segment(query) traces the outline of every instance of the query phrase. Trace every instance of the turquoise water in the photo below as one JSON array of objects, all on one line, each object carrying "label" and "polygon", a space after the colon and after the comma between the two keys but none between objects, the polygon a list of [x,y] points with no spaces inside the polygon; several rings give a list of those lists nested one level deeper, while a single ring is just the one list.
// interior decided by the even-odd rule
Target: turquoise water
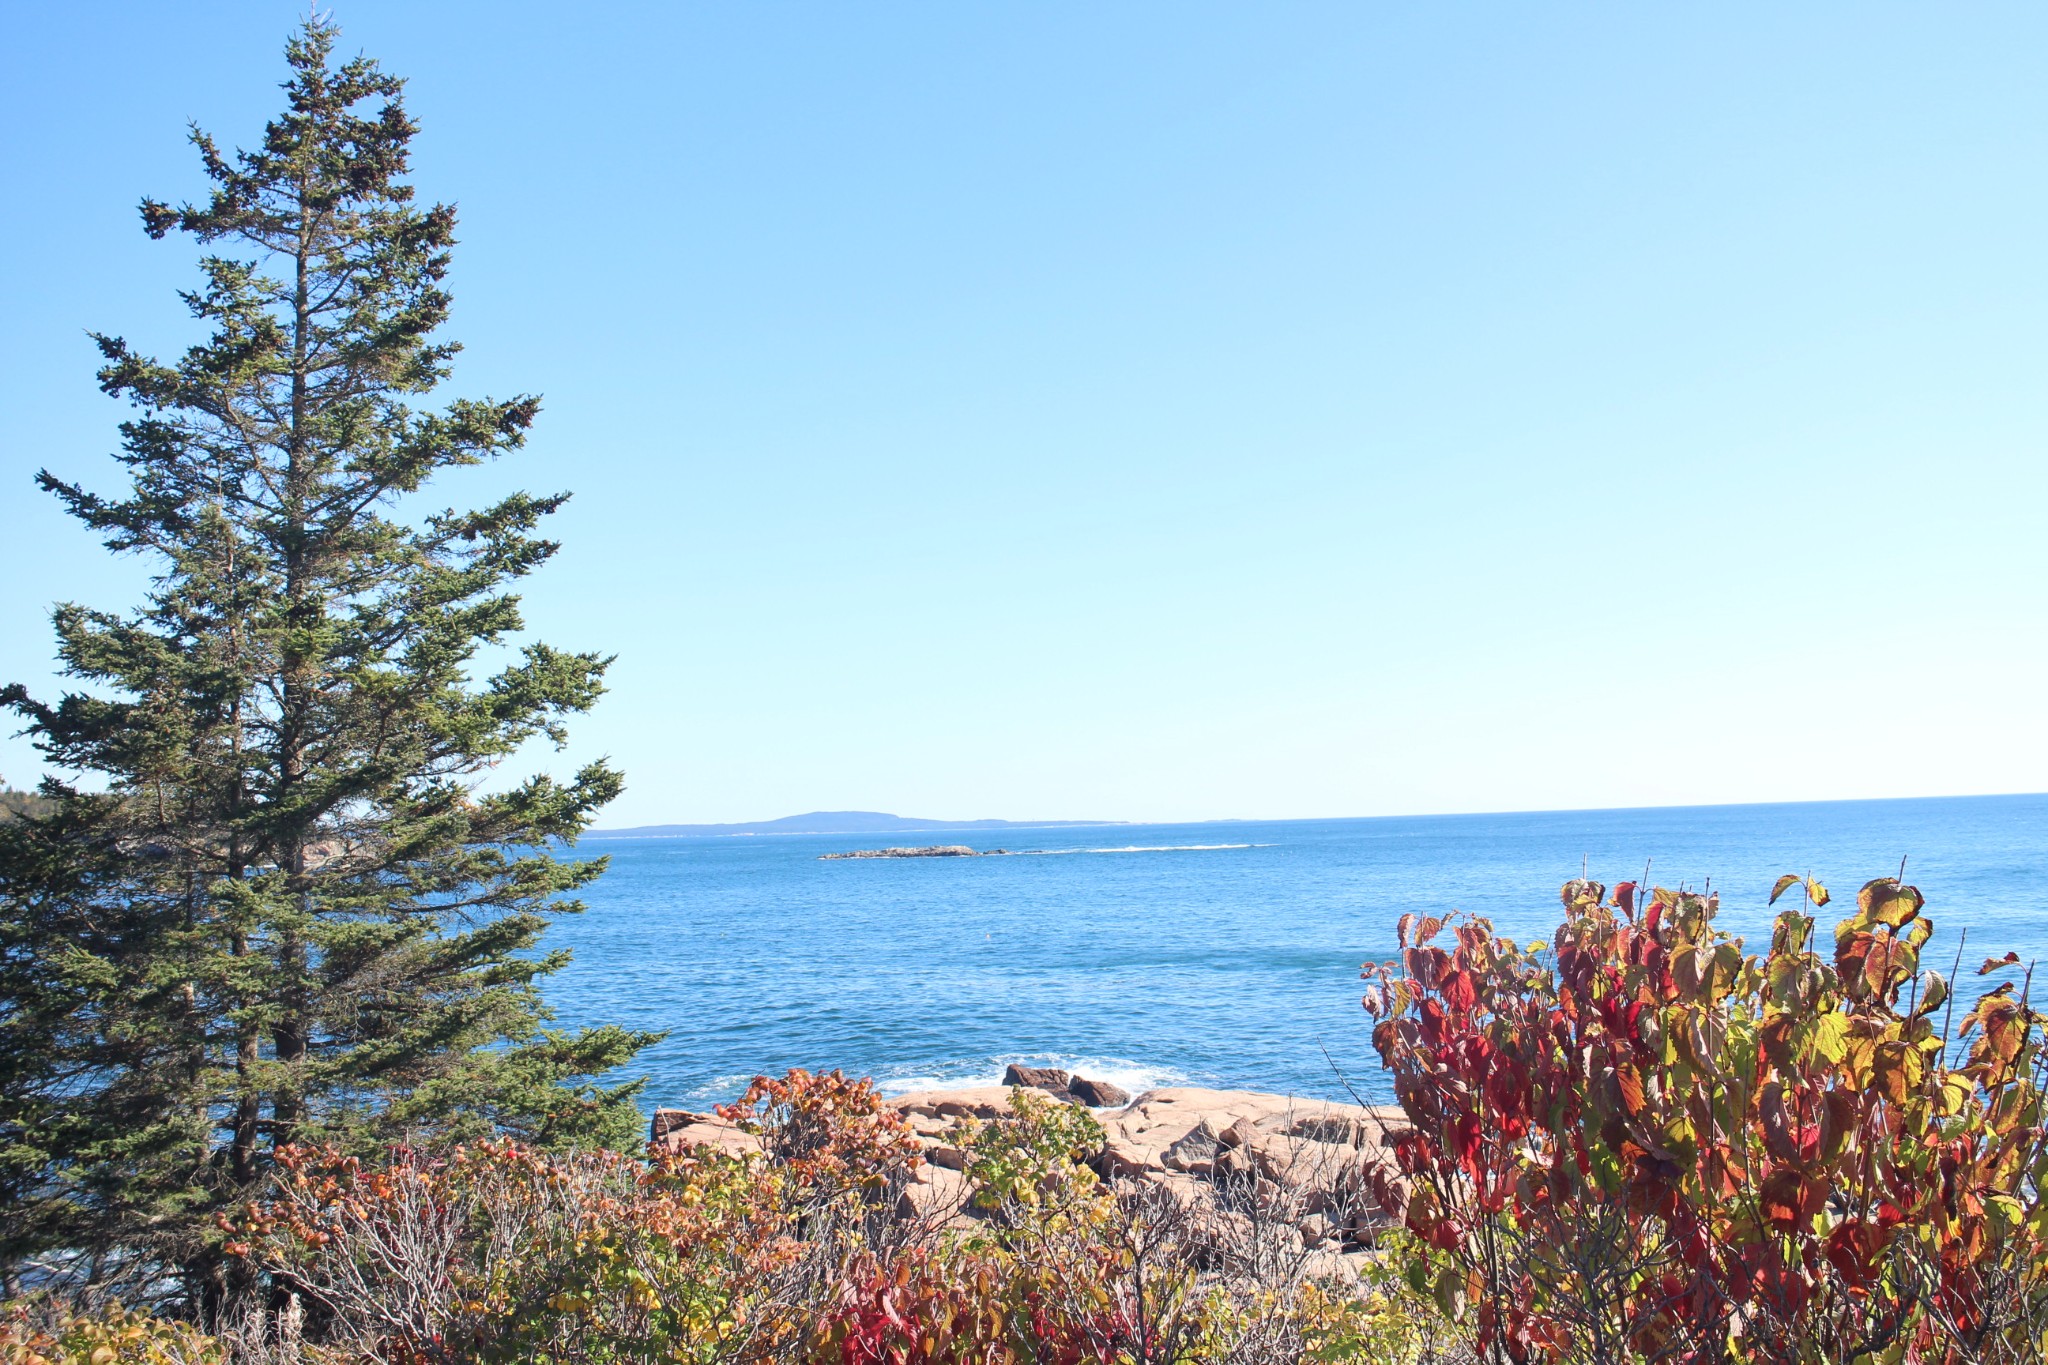
[{"label": "turquoise water", "polygon": [[[1337,1097],[1340,1071],[1368,1098],[1385,1095],[1359,1003],[1359,965],[1390,953],[1401,913],[1472,910],[1514,938],[1544,937],[1555,924],[1557,887],[1586,865],[1599,880],[1639,879],[1649,859],[1652,883],[1718,889],[1725,926],[1751,934],[1770,922],[1764,900],[1777,874],[1810,871],[1850,903],[1860,883],[1906,866],[1938,928],[1930,959],[1945,961],[1966,926],[1972,963],[1995,951],[2048,956],[2048,795],[1891,801],[1218,824],[1139,825],[904,836],[777,836],[653,839],[590,836],[582,850],[611,855],[611,870],[587,895],[588,914],[563,920],[548,938],[576,957],[546,988],[564,1023],[616,1022],[670,1033],[632,1069],[652,1076],[646,1103],[696,1105],[731,1098],[753,1074],[801,1065],[873,1075],[890,1089],[994,1082],[1008,1060],[1057,1064],[1137,1086],[1178,1082]],[[818,861],[818,854],[895,842],[996,845],[1045,853],[1002,858]]]}]

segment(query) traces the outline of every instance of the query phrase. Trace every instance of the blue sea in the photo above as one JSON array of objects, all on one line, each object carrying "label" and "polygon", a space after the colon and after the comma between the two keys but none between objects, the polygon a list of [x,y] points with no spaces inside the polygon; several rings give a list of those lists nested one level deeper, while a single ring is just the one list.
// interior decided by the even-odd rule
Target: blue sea
[{"label": "blue sea", "polygon": [[[2027,960],[2048,952],[2048,795],[1299,821],[1029,828],[947,834],[650,838],[590,835],[579,851],[610,856],[610,871],[586,894],[587,913],[560,920],[547,939],[575,957],[545,988],[564,1025],[611,1022],[668,1033],[630,1069],[650,1076],[644,1104],[693,1107],[733,1098],[753,1075],[800,1066],[874,1076],[888,1090],[995,1083],[1008,1061],[1058,1065],[1136,1088],[1180,1082],[1334,1098],[1387,1096],[1359,1002],[1361,964],[1389,956],[1401,914],[1472,911],[1515,939],[1546,937],[1556,924],[1559,886],[1582,870],[1607,883],[1631,879],[1719,892],[1723,925],[1768,942],[1767,892],[1780,873],[1813,874],[1848,908],[1862,882],[1906,868],[1938,929],[1926,961],[1947,963],[1965,929],[1970,964],[2014,948]],[[1011,857],[820,861],[821,853],[925,842],[1032,851]]]}]

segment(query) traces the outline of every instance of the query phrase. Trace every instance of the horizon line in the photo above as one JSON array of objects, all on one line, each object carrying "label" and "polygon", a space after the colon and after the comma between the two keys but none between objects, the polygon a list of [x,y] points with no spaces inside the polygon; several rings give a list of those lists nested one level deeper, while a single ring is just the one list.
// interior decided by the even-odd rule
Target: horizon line
[{"label": "horizon line", "polygon": [[[1546,814],[1593,814],[1656,810],[1708,810],[1751,807],[1803,806],[2048,797],[2048,790],[1926,794],[1922,795],[1753,801],[1679,802],[1638,805],[1546,807],[1460,811],[1429,811],[1359,815],[1267,817],[1227,816],[1170,820],[1116,819],[1063,819],[1003,821],[1012,828],[1025,829],[1071,826],[1116,826],[1157,827],[1226,824],[1273,824],[1363,820],[1433,819]],[[928,829],[911,831],[843,831],[759,830],[738,834],[681,834],[639,833],[674,828],[712,830],[764,824],[800,817],[784,816],[762,821],[693,822],[680,821],[584,831],[583,837],[601,836],[655,838],[807,836],[878,833],[933,833],[974,828],[978,820],[963,820],[956,823],[935,820]],[[858,813],[881,815],[894,819],[926,819],[879,811]],[[819,811],[802,813],[834,814],[845,813]],[[980,817],[981,822],[1000,817]]]}]

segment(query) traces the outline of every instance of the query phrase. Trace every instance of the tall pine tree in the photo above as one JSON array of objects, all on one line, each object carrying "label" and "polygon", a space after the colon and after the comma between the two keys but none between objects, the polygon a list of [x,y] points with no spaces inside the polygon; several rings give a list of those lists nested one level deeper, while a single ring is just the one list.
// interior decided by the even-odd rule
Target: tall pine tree
[{"label": "tall pine tree", "polygon": [[146,555],[158,568],[145,606],[125,616],[64,604],[55,613],[60,659],[81,688],[48,705],[15,686],[4,693],[64,781],[44,785],[54,809],[0,825],[0,1142],[1,1257],[109,1279],[181,1270],[197,1293],[219,1280],[209,1215],[247,1195],[281,1144],[508,1131],[545,1144],[630,1144],[638,1125],[634,1084],[601,1089],[588,1079],[624,1063],[653,1037],[605,1027],[572,1035],[552,1031],[535,983],[565,959],[536,948],[549,916],[581,908],[569,896],[603,867],[553,856],[622,785],[605,763],[486,791],[488,770],[598,700],[608,659],[526,642],[514,584],[557,550],[537,529],[566,497],[516,494],[476,511],[412,508],[431,477],[520,447],[539,407],[534,397],[417,406],[445,377],[458,346],[441,338],[455,211],[413,201],[402,83],[365,58],[334,62],[335,28],[314,19],[288,43],[287,107],[254,150],[230,154],[193,132],[212,194],[196,205],[141,204],[150,237],[183,232],[205,247],[200,285],[181,296],[209,335],[169,364],[102,336],[101,387],[139,410],[120,430],[129,491],[107,498],[43,472],[39,481],[115,551]]}]

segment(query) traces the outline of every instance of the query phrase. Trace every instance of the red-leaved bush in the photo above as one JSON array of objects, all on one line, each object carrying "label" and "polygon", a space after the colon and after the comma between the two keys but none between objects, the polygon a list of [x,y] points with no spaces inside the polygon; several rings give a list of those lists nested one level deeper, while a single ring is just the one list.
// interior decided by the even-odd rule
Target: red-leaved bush
[{"label": "red-leaved bush", "polygon": [[[1823,951],[1810,913],[1781,912],[1763,954],[1714,927],[1715,897],[1574,880],[1563,888],[1564,919],[1551,944],[1514,944],[1477,918],[1401,920],[1399,960],[1367,970],[1375,1042],[1411,1126],[1392,1134],[1393,1168],[1380,1172],[1377,1195],[1417,1236],[1410,1280],[1471,1321],[1488,1361],[1838,1363],[2040,1361],[2048,1350],[2048,1215],[2042,1098],[2042,1021],[2019,984],[2003,983],[1955,1015],[1954,976],[1921,966],[1932,933],[1918,890],[1887,878],[1869,881]],[[1812,910],[1829,901],[1820,885],[1786,877],[1771,898],[1800,885]]]}]

